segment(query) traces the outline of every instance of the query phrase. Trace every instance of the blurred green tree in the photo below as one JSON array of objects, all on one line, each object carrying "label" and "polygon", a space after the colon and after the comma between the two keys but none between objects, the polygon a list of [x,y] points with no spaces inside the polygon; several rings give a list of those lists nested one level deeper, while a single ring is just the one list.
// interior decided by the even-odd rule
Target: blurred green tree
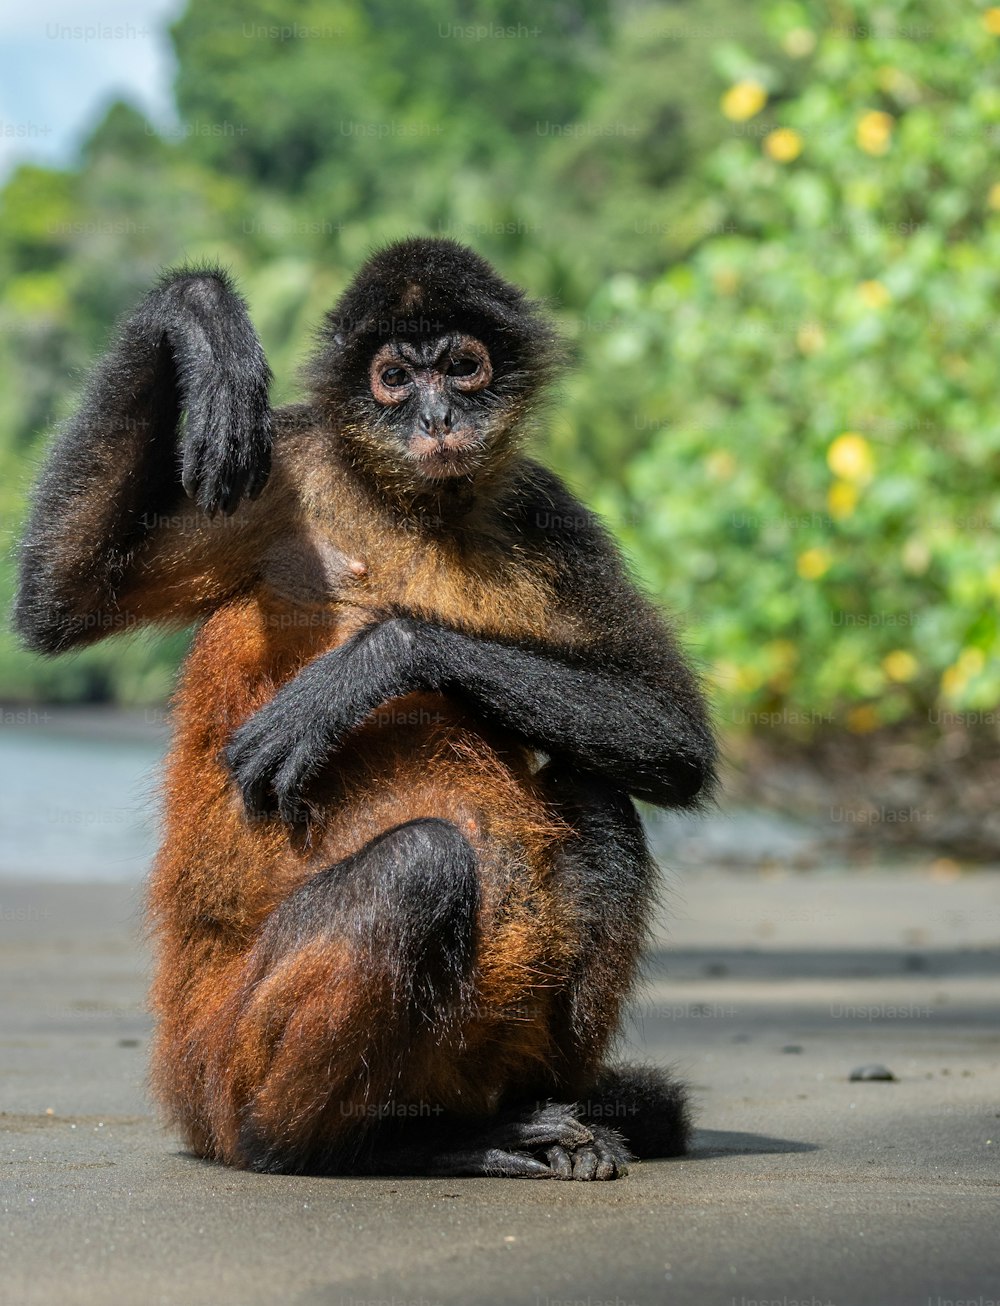
[{"label": "blurred green tree", "polygon": [[1000,298],[1000,67],[997,56],[1000,10],[957,12],[943,3],[851,4],[836,10],[785,1],[767,8],[773,63],[728,50],[731,82],[717,106],[732,135],[708,155],[674,220],[696,226],[709,214],[714,229],[687,258],[648,280],[615,275],[593,300],[589,314],[608,325],[573,385],[574,448],[604,449],[604,431],[633,430],[624,478],[607,478],[599,493],[653,586],[696,614],[700,642],[731,720],[784,720],[790,732],[807,735],[830,726],[861,733],[904,719],[925,722],[942,708],[976,713],[1000,699],[997,602],[1000,597],[1000,426],[995,409],[991,349]]}]

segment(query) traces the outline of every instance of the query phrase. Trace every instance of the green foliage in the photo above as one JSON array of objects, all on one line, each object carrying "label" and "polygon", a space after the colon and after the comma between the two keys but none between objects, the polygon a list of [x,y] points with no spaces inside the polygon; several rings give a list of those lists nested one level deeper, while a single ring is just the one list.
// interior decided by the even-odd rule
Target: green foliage
[{"label": "green foliage", "polygon": [[[611,5],[605,0],[572,0],[540,9],[524,0],[445,5],[438,0],[306,0],[290,13],[286,0],[193,0],[173,27],[180,127],[158,135],[132,107],[116,104],[92,135],[74,172],[21,167],[0,194],[0,508],[13,541],[47,426],[68,410],[85,365],[100,351],[111,324],[169,263],[219,259],[239,275],[279,380],[276,399],[292,399],[310,331],[373,243],[412,231],[439,232],[467,241],[554,304],[576,365],[538,435],[543,453],[612,518],[649,589],[683,615],[729,721],[783,720],[792,734],[925,719],[937,709],[990,709],[1000,695],[1000,505],[993,485],[1000,447],[990,347],[1000,299],[999,12],[929,0],[855,0],[831,6],[776,0],[759,8],[729,0]],[[180,644],[144,638],[49,665],[15,650],[0,640],[2,693],[147,701],[164,693]]]},{"label": "green foliage", "polygon": [[[610,326],[579,381],[575,404],[580,444],[605,449],[604,430],[632,430],[627,468],[601,494],[648,580],[694,616],[701,650],[735,721],[773,713],[808,731],[829,721],[857,732],[942,709],[976,712],[1000,698],[1000,536],[995,476],[1000,445],[991,349],[1000,298],[1000,206],[995,144],[1000,127],[1000,68],[981,14],[923,3],[853,7],[836,27],[805,6],[782,4],[769,10],[775,62],[753,71],[762,84],[787,88],[775,108],[734,123],[734,137],[711,152],[699,173],[716,232],[686,259],[650,281],[614,278],[595,297],[590,313]],[[788,48],[804,51],[802,71],[786,69]],[[874,27],[885,35],[859,40],[849,29]],[[613,387],[587,380],[613,371]]]},{"label": "green foliage", "polygon": [[433,0],[413,0],[402,10],[390,0],[310,0],[291,9],[284,0],[218,0],[192,4],[171,30],[179,62],[178,103],[197,156],[263,184],[324,197],[341,219],[406,198],[416,172],[428,164],[438,182],[463,164],[489,165],[522,155],[539,125],[564,125],[581,112],[609,33],[606,0],[573,0],[541,10],[530,0],[483,0],[474,7]]}]

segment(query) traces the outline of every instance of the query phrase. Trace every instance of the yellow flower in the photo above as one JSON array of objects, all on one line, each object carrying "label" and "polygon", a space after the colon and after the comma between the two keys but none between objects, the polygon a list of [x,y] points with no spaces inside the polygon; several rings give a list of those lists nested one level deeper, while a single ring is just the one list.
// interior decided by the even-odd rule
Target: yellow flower
[{"label": "yellow flower", "polygon": [[898,99],[913,102],[920,98],[919,89],[911,76],[892,66],[881,66],[877,72],[877,83],[880,89]]},{"label": "yellow flower", "polygon": [[920,575],[927,571],[932,559],[931,551],[926,541],[917,536],[911,536],[904,545],[901,553],[903,567],[909,574]]},{"label": "yellow flower", "polygon": [[822,327],[817,322],[803,322],[796,332],[796,342],[800,352],[807,356],[818,352],[824,348],[826,340]]},{"label": "yellow flower", "polygon": [[992,185],[988,193],[987,200],[989,207],[995,210],[1000,210],[1000,181]]},{"label": "yellow flower", "polygon": [[845,432],[832,441],[827,451],[827,463],[833,473],[844,480],[857,483],[864,483],[872,479],[874,471],[874,460],[869,443],[863,436],[854,432]]},{"label": "yellow flower", "polygon": [[881,111],[869,111],[859,119],[856,129],[856,140],[860,148],[871,155],[885,155],[890,147],[894,121],[891,115]]},{"label": "yellow flower", "polygon": [[729,480],[736,471],[736,463],[731,453],[724,450],[717,450],[709,454],[706,460],[706,469],[712,480]]},{"label": "yellow flower", "polygon": [[868,280],[859,284],[858,293],[866,307],[875,310],[880,309],[890,302],[891,296],[884,284],[877,280]]},{"label": "yellow flower", "polygon": [[906,683],[913,680],[918,673],[919,665],[915,657],[908,651],[900,649],[891,652],[882,659],[882,666],[890,680],[899,683]]},{"label": "yellow flower", "polygon": [[1000,8],[993,7],[984,11],[982,15],[982,22],[987,31],[991,34],[1000,36]]},{"label": "yellow flower", "polygon": [[788,31],[781,40],[782,46],[786,53],[792,57],[803,57],[811,53],[816,45],[816,35],[811,29],[804,27],[797,27]]},{"label": "yellow flower", "polygon": [[941,689],[949,696],[959,694],[973,677],[981,671],[985,663],[984,653],[978,648],[967,648],[962,651],[954,664],[946,669],[941,678]]},{"label": "yellow flower", "polygon": [[761,672],[754,667],[742,666],[737,669],[737,689],[741,692],[752,692],[759,688],[763,679]]},{"label": "yellow flower", "polygon": [[763,145],[765,152],[775,161],[781,163],[787,163],[792,161],[800,155],[803,147],[803,140],[799,133],[790,128],[780,128],[771,132],[764,138]]},{"label": "yellow flower", "polygon": [[715,289],[722,295],[732,295],[740,286],[740,275],[736,270],[730,267],[719,267],[713,271],[712,278]]},{"label": "yellow flower", "polygon": [[856,507],[859,495],[857,487],[844,480],[837,480],[830,488],[827,495],[827,502],[830,515],[837,520],[841,520],[851,516]]},{"label": "yellow flower", "polygon": [[732,121],[743,122],[753,117],[763,108],[767,101],[767,92],[763,86],[753,80],[745,80],[737,83],[728,89],[720,101],[723,114]]},{"label": "yellow flower", "polygon": [[797,559],[797,570],[800,577],[809,580],[816,580],[823,576],[830,567],[832,560],[827,550],[817,547],[813,547],[800,554]]},{"label": "yellow flower", "polygon": [[847,715],[847,725],[850,732],[858,734],[868,733],[874,730],[878,725],[878,717],[873,705],[862,705],[851,709]]}]

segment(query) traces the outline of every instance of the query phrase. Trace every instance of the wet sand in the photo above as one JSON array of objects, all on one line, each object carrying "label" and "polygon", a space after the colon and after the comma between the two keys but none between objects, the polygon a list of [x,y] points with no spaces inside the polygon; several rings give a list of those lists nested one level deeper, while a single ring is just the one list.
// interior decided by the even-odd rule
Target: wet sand
[{"label": "wet sand", "polygon": [[[677,1066],[696,1091],[699,1131],[690,1158],[637,1165],[625,1180],[608,1185],[474,1180],[307,1179],[248,1175],[197,1162],[153,1118],[142,1084],[150,1024],[142,1006],[148,958],[141,937],[139,891],[126,885],[0,883],[0,1301],[18,1303],[250,1306],[260,1303],[361,1306],[476,1302],[640,1306],[668,1301],[750,1306],[756,1302],[939,1305],[1000,1300],[1000,873],[954,874],[946,864],[934,870],[778,873],[687,871],[673,878],[644,993],[629,1024],[630,1052]],[[869,1061],[890,1066],[899,1082],[848,1082],[849,1071]]]}]

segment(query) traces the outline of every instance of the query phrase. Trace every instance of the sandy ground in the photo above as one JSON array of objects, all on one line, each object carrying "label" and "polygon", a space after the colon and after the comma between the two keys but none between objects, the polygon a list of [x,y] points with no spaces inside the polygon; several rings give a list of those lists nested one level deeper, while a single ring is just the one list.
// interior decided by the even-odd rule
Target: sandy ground
[{"label": "sandy ground", "polygon": [[[298,1179],[236,1173],[191,1159],[154,1120],[142,1087],[149,1023],[142,1006],[147,960],[140,936],[138,892],[129,887],[0,883],[0,1301],[26,1306],[32,1303],[219,1306],[288,1302],[312,1306],[421,1306],[463,1302],[643,1306],[648,1303],[945,1305],[1000,1301],[1000,874],[983,872],[956,877],[945,866],[848,874],[685,871],[674,878],[644,997],[630,1022],[630,1041],[646,1058],[675,1063],[696,1090],[700,1129],[690,1158],[637,1165],[627,1179],[608,1185],[472,1180]],[[875,1060],[892,1068],[899,1082],[849,1083],[852,1068]]]}]

